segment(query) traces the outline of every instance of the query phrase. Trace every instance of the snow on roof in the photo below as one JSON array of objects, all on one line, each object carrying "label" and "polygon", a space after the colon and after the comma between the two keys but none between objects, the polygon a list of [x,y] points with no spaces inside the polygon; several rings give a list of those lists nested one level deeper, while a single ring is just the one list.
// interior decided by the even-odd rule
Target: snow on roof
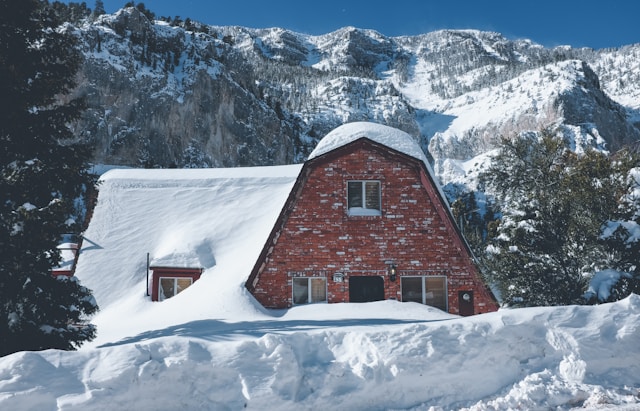
[{"label": "snow on roof", "polygon": [[[226,309],[233,309],[233,304],[221,298],[212,298],[211,290],[216,290],[230,299],[242,300],[243,286],[278,216],[301,169],[300,165],[219,169],[116,169],[106,172],[100,179],[98,200],[90,223],[84,235],[76,272],[83,285],[92,289],[101,311],[95,319],[98,325],[113,324],[103,316],[127,316],[132,323],[137,322],[132,313],[148,310],[153,317],[161,317],[166,307],[177,304],[170,300],[181,300],[184,316],[171,321],[183,321],[206,317],[208,310],[213,311],[226,304]],[[147,252],[154,265],[205,269],[199,282],[202,286],[194,286],[175,297],[162,303],[148,303],[146,296]],[[191,303],[182,299],[182,294],[190,294]],[[139,318],[140,327],[150,319]],[[102,326],[103,333],[109,326]]]},{"label": "snow on roof", "polygon": [[427,167],[429,167],[427,159],[422,149],[416,139],[407,133],[398,129],[376,123],[364,122],[351,122],[338,127],[329,133],[319,142],[317,146],[309,156],[310,159],[320,156],[328,152],[348,144],[360,138],[364,137],[408,155],[424,162]]},{"label": "snow on roof", "polygon": [[395,150],[422,161],[435,183],[437,189],[441,197],[444,201],[446,208],[450,209],[447,198],[423,150],[417,140],[409,134],[401,130],[388,126],[380,124],[367,122],[351,122],[338,127],[327,134],[318,144],[309,156],[309,160],[320,156],[348,144],[361,138],[367,138]]},{"label": "snow on roof", "polygon": [[[155,256],[150,262],[150,267],[179,268],[203,268],[203,266],[211,267],[215,265],[215,258],[211,255],[206,254],[201,256],[197,252],[188,250],[181,252],[176,248],[167,248],[165,253],[159,252]],[[209,263],[204,263],[202,256]],[[189,246],[189,243],[186,243],[185,246]]]}]

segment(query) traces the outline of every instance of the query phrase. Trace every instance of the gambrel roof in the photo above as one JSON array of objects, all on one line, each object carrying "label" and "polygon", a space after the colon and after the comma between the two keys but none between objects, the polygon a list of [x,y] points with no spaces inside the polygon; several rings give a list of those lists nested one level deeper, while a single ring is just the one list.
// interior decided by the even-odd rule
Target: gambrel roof
[{"label": "gambrel roof", "polygon": [[366,122],[355,122],[345,124],[331,131],[321,140],[313,151],[309,156],[309,160],[346,145],[360,138],[365,137],[371,140],[402,153],[415,158],[423,162],[427,168],[431,171],[426,156],[420,146],[416,139],[407,133],[398,129],[379,124]]},{"label": "gambrel roof", "polygon": [[[447,199],[440,185],[434,178],[435,174],[424,152],[416,138],[401,130],[381,124],[366,122],[355,122],[345,124],[329,132],[318,144],[309,156],[309,161],[324,154],[349,144],[354,141],[364,137],[391,149],[420,161],[425,167],[441,197]],[[446,208],[449,208],[449,203],[445,201]]]},{"label": "gambrel roof", "polygon": [[253,290],[259,280],[260,274],[265,267],[269,256],[277,242],[290,214],[300,197],[303,186],[307,183],[311,170],[324,164],[330,160],[357,150],[372,150],[389,157],[397,158],[403,163],[414,168],[421,177],[422,185],[429,195],[436,210],[448,228],[448,231],[462,253],[466,255],[470,265],[475,264],[475,259],[471,250],[456,224],[445,196],[437,181],[424,153],[415,139],[403,131],[383,125],[368,123],[357,122],[346,124],[335,129],[321,140],[304,165],[284,206],[278,218],[246,283],[248,289]]}]

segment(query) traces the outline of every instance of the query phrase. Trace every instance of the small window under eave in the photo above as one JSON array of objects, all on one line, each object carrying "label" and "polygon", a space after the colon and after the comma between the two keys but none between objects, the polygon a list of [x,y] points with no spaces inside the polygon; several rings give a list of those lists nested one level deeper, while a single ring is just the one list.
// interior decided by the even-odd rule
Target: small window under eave
[{"label": "small window under eave", "polygon": [[195,282],[200,279],[203,269],[201,268],[186,268],[164,267],[155,267],[150,267],[151,273],[151,279],[150,284],[152,301],[162,301],[175,296],[190,286]]}]

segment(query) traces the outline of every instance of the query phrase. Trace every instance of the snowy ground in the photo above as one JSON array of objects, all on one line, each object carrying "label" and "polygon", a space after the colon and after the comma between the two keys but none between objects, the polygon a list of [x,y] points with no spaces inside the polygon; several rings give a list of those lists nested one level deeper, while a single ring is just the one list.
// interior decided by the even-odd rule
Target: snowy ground
[{"label": "snowy ground", "polygon": [[[102,311],[91,321],[98,326],[98,338],[75,352],[56,351],[22,352],[0,358],[0,410],[321,410],[504,410],[593,409],[640,410],[640,295],[612,304],[506,310],[462,319],[420,304],[389,301],[361,304],[316,304],[280,311],[263,310],[243,286],[300,170],[299,166],[201,170],[112,170],[103,175],[98,202],[83,241],[76,276],[93,291]],[[146,295],[146,254],[163,261],[179,258],[197,262],[204,270],[202,278],[178,295],[163,302],[152,302]]]},{"label": "snowy ground", "polygon": [[621,302],[590,307],[572,307],[508,310],[459,319],[418,304],[389,301],[361,304],[312,305],[241,321],[211,319],[194,321],[149,331],[75,352],[52,351],[18,353],[0,359],[0,410],[110,410],[119,409],[156,410],[236,410],[240,409],[299,410],[333,409],[340,410],[412,410],[609,409],[640,410],[640,297],[633,296]]}]

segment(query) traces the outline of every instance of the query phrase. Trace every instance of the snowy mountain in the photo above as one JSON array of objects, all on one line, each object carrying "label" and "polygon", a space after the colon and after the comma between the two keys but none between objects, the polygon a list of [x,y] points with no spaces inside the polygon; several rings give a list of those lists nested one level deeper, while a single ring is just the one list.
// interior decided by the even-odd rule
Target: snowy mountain
[{"label": "snowy mountain", "polygon": [[527,40],[509,40],[497,33],[468,30],[444,30],[411,37],[388,37],[374,31],[348,27],[317,37],[277,28],[265,29],[208,26],[192,22],[150,21],[135,8],[128,8],[75,26],[86,58],[77,93],[86,96],[90,108],[76,127],[76,135],[95,146],[95,162],[127,165],[199,167],[286,164],[303,162],[321,136],[340,124],[360,120],[377,122],[397,127],[415,136],[434,159],[436,171],[444,182],[465,180],[461,163],[468,162],[492,149],[499,136],[552,125],[559,126],[577,151],[587,146],[614,151],[626,144],[640,140],[640,44],[605,50],[575,49],[567,46],[548,49]]}]

